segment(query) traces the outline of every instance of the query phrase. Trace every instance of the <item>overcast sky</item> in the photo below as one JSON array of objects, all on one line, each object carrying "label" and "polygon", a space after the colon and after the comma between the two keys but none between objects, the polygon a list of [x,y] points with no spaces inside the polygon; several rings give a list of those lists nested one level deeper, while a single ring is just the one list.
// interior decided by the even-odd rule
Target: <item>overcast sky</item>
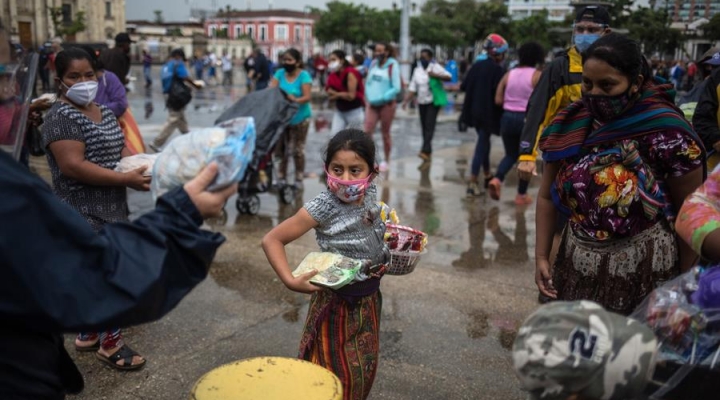
[{"label": "overcast sky", "polygon": [[[126,19],[131,20],[141,19],[154,20],[154,10],[162,10],[165,21],[183,21],[188,19],[191,8],[217,9],[223,8],[228,4],[233,8],[243,10],[247,9],[249,2],[252,10],[267,10],[270,0],[126,0]],[[305,5],[320,7],[324,6],[326,0],[272,0],[274,9],[289,9],[301,11]],[[356,3],[363,3],[376,8],[388,8],[393,2],[386,0],[355,0]]]}]

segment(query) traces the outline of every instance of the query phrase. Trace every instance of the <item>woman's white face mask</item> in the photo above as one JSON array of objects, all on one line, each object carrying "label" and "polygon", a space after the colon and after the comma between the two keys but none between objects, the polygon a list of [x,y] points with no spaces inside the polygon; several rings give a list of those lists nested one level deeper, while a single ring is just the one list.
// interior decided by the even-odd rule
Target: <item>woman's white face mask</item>
[{"label": "woman's white face mask", "polygon": [[98,89],[98,82],[90,80],[76,83],[69,88],[64,82],[63,85],[68,89],[65,95],[69,100],[77,105],[86,106],[90,105],[95,99]]}]

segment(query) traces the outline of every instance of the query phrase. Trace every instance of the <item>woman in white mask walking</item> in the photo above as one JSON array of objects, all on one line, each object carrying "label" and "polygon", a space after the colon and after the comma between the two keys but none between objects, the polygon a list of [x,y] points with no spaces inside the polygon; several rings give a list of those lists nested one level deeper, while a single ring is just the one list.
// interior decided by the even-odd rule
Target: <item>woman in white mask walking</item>
[{"label": "woman in white mask walking", "polygon": [[326,91],[330,99],[335,101],[336,110],[332,122],[332,131],[336,133],[347,128],[351,128],[362,129],[364,121],[364,87],[362,75],[350,63],[347,59],[346,53],[341,50],[335,50],[330,54],[328,67],[330,71],[327,82]]},{"label": "woman in white mask walking", "polygon": [[[128,216],[126,187],[145,191],[149,190],[150,177],[144,175],[144,168],[125,173],[114,172],[114,168],[123,156],[130,155],[125,145],[124,136],[113,112],[108,108],[94,102],[98,86],[96,71],[90,55],[82,49],[72,48],[59,52],[55,62],[57,75],[58,99],[46,116],[42,131],[53,182],[53,190],[59,198],[80,213],[97,232],[107,223],[126,221]],[[98,359],[114,368],[122,370],[133,370],[141,368],[147,362],[124,343],[120,329],[114,329],[105,332],[80,333],[75,342],[77,351],[95,351]]]}]

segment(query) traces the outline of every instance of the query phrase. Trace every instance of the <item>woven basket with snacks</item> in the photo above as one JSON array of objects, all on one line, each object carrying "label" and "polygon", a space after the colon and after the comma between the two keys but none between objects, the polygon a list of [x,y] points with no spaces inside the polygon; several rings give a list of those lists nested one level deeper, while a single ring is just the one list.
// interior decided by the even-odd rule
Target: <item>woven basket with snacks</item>
[{"label": "woven basket with snacks", "polygon": [[425,233],[410,227],[388,223],[386,226],[385,240],[390,249],[391,259],[387,274],[392,275],[404,275],[413,272],[421,257],[426,252],[427,236]]}]

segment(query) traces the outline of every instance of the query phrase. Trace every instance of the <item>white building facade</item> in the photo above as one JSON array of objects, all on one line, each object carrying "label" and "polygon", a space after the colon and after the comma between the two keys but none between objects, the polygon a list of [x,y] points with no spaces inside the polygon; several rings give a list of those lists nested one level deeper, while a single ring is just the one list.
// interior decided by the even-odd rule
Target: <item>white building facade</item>
[{"label": "white building facade", "polygon": [[524,18],[541,13],[544,9],[548,10],[548,20],[553,21],[563,21],[567,15],[573,13],[574,9],[570,4],[569,0],[508,0],[506,3],[508,7],[508,12],[511,18],[515,20]]},{"label": "white building facade", "polygon": [[125,0],[0,0],[0,19],[10,32],[12,40],[21,44],[25,47],[37,47],[57,36],[56,28],[53,24],[49,10],[53,8],[61,11],[60,24],[71,25],[76,18],[79,12],[83,12],[85,29],[73,35],[68,35],[62,39],[71,42],[93,42],[98,43],[113,39],[116,34],[125,30]]}]

